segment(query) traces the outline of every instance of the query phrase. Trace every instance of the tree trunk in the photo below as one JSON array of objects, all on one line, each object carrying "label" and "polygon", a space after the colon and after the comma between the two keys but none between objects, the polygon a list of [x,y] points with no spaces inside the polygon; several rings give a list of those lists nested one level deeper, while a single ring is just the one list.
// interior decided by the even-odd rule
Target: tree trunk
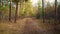
[{"label": "tree trunk", "polygon": [[55,0],[55,25],[57,22],[57,0]]},{"label": "tree trunk", "polygon": [[15,24],[17,19],[18,14],[17,16],[18,8],[18,1],[16,4],[16,8],[15,17],[15,22],[14,20]]},{"label": "tree trunk", "polygon": [[57,0],[55,0],[55,11],[54,20],[55,18],[54,25],[54,30],[56,30],[57,20]]},{"label": "tree trunk", "polygon": [[11,21],[11,16],[12,6],[12,2],[10,0],[10,2],[9,9],[10,7],[9,14],[9,21]]},{"label": "tree trunk", "polygon": [[42,0],[42,10],[43,16],[42,14],[43,18],[43,24],[45,22],[45,18],[44,9],[44,0]]}]

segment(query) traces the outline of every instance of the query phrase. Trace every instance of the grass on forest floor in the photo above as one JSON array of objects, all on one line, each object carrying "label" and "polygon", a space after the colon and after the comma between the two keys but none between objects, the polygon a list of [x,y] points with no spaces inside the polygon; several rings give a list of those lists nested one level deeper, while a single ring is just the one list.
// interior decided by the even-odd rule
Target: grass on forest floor
[{"label": "grass on forest floor", "polygon": [[[54,25],[50,23],[42,23],[42,20],[38,19],[25,18],[23,19],[21,19],[17,20],[17,23],[12,23],[14,22],[5,21],[3,24],[1,21],[0,26],[0,34],[22,34],[24,30],[25,25],[27,25],[26,23],[26,21],[31,22],[34,22],[31,24],[36,24],[34,25],[39,26],[40,29],[42,30],[51,31],[49,30],[54,30]],[[56,25],[58,26],[57,29],[60,29],[59,27],[60,25]],[[55,22],[53,20],[50,22]],[[32,23],[28,23],[30,24]],[[29,26],[30,26],[29,24],[28,27]],[[47,20],[46,19],[46,21],[47,21]]]}]

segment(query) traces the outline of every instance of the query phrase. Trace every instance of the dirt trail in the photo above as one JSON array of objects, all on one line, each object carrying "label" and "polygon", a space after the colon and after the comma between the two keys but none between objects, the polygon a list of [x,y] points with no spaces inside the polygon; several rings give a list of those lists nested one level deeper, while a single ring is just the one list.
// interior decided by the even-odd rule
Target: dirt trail
[{"label": "dirt trail", "polygon": [[24,33],[22,34],[40,34],[39,29],[40,31],[40,29],[37,23],[34,23],[32,19],[31,18],[27,18],[25,22]]},{"label": "dirt trail", "polygon": [[[53,30],[51,31],[47,30],[50,28],[52,29],[52,26],[48,26],[48,25],[44,27],[44,24],[42,23],[39,24],[43,25],[41,27],[37,24],[39,23],[35,21],[34,23],[34,20],[31,18],[25,18],[25,23],[24,27],[23,34],[51,34],[49,33],[53,34]],[[49,27],[49,28],[48,29],[48,27]],[[48,31],[49,31],[49,32],[48,33]]]},{"label": "dirt trail", "polygon": [[[3,32],[2,33],[5,32],[6,34],[54,34],[54,28],[53,25],[51,25],[46,23],[44,24],[44,23],[41,23],[41,20],[33,19],[33,18],[24,18],[24,19],[17,20],[17,23],[5,23],[5,24],[3,23],[0,24],[0,30],[2,31],[3,30]],[[7,31],[5,32],[5,31]],[[7,32],[7,33],[6,32]]]}]

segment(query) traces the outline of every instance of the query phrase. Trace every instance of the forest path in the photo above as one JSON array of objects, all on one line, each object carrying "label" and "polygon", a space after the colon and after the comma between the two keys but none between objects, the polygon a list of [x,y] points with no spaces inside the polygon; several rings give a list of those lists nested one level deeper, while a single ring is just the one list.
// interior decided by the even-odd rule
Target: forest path
[{"label": "forest path", "polygon": [[53,34],[54,33],[54,29],[53,25],[46,23],[42,23],[42,20],[35,19],[31,18],[26,18],[22,19],[18,19],[17,22],[18,23],[7,23],[9,22],[5,23],[1,23],[0,26],[0,33],[5,34],[3,33],[10,34]]},{"label": "forest path", "polygon": [[[54,34],[52,33],[54,31],[54,28],[53,25],[47,23],[42,23],[42,20],[34,19],[33,18],[24,18],[22,21],[17,21],[18,23],[20,23],[19,25],[21,24],[22,27],[21,28],[23,32],[23,34],[50,34],[51,33],[51,34]],[[20,22],[22,22],[20,23]],[[22,23],[22,24],[21,24]]]}]

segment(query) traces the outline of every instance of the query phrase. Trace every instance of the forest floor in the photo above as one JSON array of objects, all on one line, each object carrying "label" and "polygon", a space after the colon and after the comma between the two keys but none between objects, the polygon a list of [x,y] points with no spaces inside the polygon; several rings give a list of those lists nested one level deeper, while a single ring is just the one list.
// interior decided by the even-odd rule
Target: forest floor
[{"label": "forest floor", "polygon": [[12,23],[14,22],[5,21],[3,24],[1,21],[0,26],[0,34],[60,34],[60,24],[55,26],[52,22],[52,24],[50,23],[46,23],[48,22],[44,23],[43,24],[42,19],[38,19],[30,18],[26,18],[22,19],[18,19],[17,22],[18,23]]}]

